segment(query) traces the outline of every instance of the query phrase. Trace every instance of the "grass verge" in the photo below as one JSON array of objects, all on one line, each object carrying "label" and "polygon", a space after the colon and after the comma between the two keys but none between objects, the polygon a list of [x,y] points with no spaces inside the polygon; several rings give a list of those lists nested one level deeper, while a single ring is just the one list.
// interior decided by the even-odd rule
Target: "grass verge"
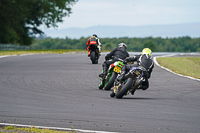
[{"label": "grass verge", "polygon": [[200,79],[200,57],[159,57],[158,59],[157,57],[157,62],[162,66],[171,70],[176,73],[187,76],[193,77],[199,79]]},{"label": "grass verge", "polygon": [[4,126],[6,127],[0,128],[0,133],[77,133],[75,130],[74,132],[72,128],[72,131],[68,132],[70,131],[61,131],[49,129],[41,129],[33,127],[29,128],[23,127],[18,128],[20,127],[8,126]]},{"label": "grass verge", "polygon": [[61,49],[59,50],[14,50],[10,51],[12,50],[8,51],[0,50],[0,56],[9,55],[14,55],[29,54],[38,54],[36,53],[41,54],[47,53],[50,54],[56,54],[71,53],[76,53],[87,52],[86,50],[78,49],[77,50],[71,49]]}]

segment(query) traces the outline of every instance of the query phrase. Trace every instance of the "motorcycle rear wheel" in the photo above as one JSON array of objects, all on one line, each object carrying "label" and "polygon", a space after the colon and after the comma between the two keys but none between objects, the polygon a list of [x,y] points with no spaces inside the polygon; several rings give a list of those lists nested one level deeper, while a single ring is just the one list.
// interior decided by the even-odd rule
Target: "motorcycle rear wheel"
[{"label": "motorcycle rear wheel", "polygon": [[128,78],[127,82],[124,84],[120,91],[117,92],[116,97],[117,98],[119,99],[123,97],[128,91],[131,87],[131,86],[133,83],[133,79],[132,78]]},{"label": "motorcycle rear wheel", "polygon": [[95,64],[98,64],[98,59],[96,59],[95,62]]},{"label": "motorcycle rear wheel", "polygon": [[96,58],[95,51],[92,51],[90,55],[90,57],[93,65],[94,63],[95,65]]}]

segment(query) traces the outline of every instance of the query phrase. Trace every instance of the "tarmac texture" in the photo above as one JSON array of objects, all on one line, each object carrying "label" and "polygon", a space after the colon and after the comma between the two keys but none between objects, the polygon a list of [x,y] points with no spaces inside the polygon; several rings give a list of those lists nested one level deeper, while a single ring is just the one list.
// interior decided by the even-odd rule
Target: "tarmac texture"
[{"label": "tarmac texture", "polygon": [[90,60],[85,54],[40,54],[36,55],[18,56],[0,58],[0,123],[24,124],[29,125],[53,127],[70,128],[97,131],[132,133],[151,133],[200,133],[200,82],[175,75],[155,65],[150,80],[150,86],[148,90],[137,90],[134,95],[129,95],[125,96],[121,99],[112,98],[108,95],[112,92],[103,90],[99,90],[98,87],[100,80],[98,76],[102,69],[102,64],[105,55],[102,55],[99,60],[99,64],[92,64]]}]

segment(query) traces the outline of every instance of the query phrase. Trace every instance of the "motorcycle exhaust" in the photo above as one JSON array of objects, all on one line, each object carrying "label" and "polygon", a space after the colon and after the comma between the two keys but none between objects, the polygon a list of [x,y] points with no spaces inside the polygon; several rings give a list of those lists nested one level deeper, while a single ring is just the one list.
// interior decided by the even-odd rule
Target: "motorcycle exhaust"
[{"label": "motorcycle exhaust", "polygon": [[135,91],[139,86],[142,82],[143,80],[143,78],[142,78],[136,83],[135,84],[132,90]]}]

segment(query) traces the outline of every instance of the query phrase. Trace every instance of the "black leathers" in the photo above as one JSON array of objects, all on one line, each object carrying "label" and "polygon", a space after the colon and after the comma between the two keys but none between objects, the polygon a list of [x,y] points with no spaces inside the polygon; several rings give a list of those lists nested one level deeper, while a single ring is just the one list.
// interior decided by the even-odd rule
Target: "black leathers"
[{"label": "black leathers", "polygon": [[136,55],[132,57],[129,57],[125,59],[125,62],[132,62],[136,61],[138,63],[134,64],[128,64],[123,66],[122,69],[122,73],[124,73],[124,74],[129,71],[132,67],[137,67],[141,66],[145,68],[147,70],[142,72],[144,73],[143,75],[144,79],[145,79],[143,83],[142,82],[142,87],[144,87],[140,89],[144,89],[144,90],[148,88],[149,86],[148,78],[149,79],[151,75],[151,73],[154,67],[154,63],[151,57],[152,56],[150,56],[147,54],[139,54],[141,55]]},{"label": "black leathers", "polygon": [[112,58],[113,56],[113,59],[118,59],[116,58],[125,59],[127,57],[129,57],[129,53],[127,52],[125,48],[119,47],[121,48],[117,48],[113,49],[110,53],[108,53],[105,57],[107,60]]}]

